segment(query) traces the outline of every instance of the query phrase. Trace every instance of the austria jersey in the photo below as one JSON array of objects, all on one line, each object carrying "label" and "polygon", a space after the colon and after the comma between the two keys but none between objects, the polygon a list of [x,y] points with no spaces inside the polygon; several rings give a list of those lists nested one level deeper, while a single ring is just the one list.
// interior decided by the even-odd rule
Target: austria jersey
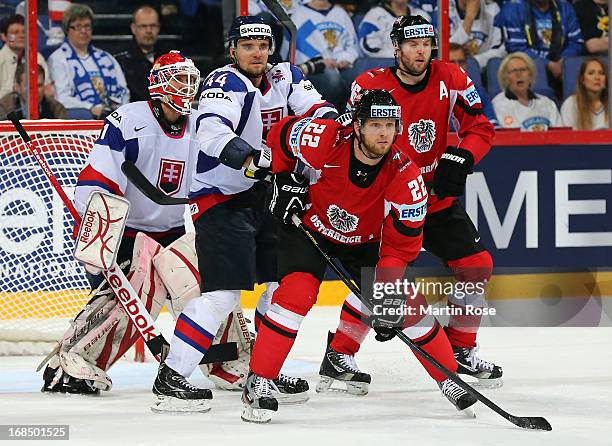
[{"label": "austria jersey", "polygon": [[288,115],[302,115],[321,116],[335,110],[331,104],[323,100],[320,95],[298,68],[288,63],[274,65],[270,65],[259,88],[255,87],[251,81],[231,64],[213,71],[204,82],[199,104],[199,113],[197,131],[200,144],[195,175],[191,186],[190,199],[195,202],[192,206],[192,213],[198,215],[213,205],[231,198],[231,195],[251,189],[255,181],[246,177],[241,169],[233,169],[219,162],[219,156],[229,141],[238,136],[256,150],[262,148],[262,140],[273,124]]},{"label": "austria jersey", "polygon": [[[419,166],[426,184],[433,183],[434,172],[441,156],[447,148],[447,134],[450,130],[450,120],[453,119],[459,138],[459,147],[469,151],[473,154],[475,163],[479,162],[490,149],[495,129],[483,114],[481,100],[472,81],[458,65],[433,60],[423,80],[415,85],[404,84],[397,76],[395,67],[369,70],[357,77],[352,86],[351,96],[348,106],[352,105],[363,89],[383,89],[388,90],[401,108],[403,127],[402,133],[398,138],[399,147]],[[428,213],[432,213],[450,206],[454,198],[438,200],[435,195],[429,195]]]},{"label": "austria jersey", "polygon": [[169,196],[178,197],[186,197],[189,189],[191,173],[198,148],[198,143],[195,131],[196,115],[187,116],[181,135],[173,136],[166,133],[154,116],[148,102],[143,101],[123,105],[106,118],[103,129],[90,154],[87,164],[79,176],[75,192],[75,204],[78,211],[83,214],[90,192],[97,190],[103,190],[125,197],[130,203],[130,209],[127,221],[126,234],[130,234],[130,229],[151,233],[160,233],[184,226],[184,205],[161,206],[154,203],[129,182],[121,170],[122,163],[126,160],[132,161],[151,183]]},{"label": "austria jersey", "polygon": [[272,150],[273,172],[292,171],[300,160],[315,172],[310,178],[309,201],[306,212],[302,219],[304,225],[334,243],[350,246],[371,242],[381,242],[381,256],[392,255],[409,262],[416,258],[422,243],[422,227],[427,209],[427,191],[417,166],[401,153],[395,143],[385,158],[375,166],[366,166],[358,161],[354,154],[352,129],[342,126],[335,121],[311,118],[286,118],[271,129],[267,140]]}]

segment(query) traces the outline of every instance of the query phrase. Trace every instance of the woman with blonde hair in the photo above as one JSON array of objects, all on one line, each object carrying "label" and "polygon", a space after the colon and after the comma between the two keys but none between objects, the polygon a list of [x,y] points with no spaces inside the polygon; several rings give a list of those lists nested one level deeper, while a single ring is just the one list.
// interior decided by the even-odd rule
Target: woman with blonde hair
[{"label": "woman with blonde hair", "polygon": [[593,57],[585,60],[581,65],[576,85],[576,92],[565,100],[561,108],[561,114],[564,125],[569,126],[577,130],[595,130],[608,128],[608,119],[609,111],[607,81],[607,67],[600,59]]},{"label": "woman with blonde hair", "polygon": [[529,131],[544,131],[552,127],[561,126],[561,118],[556,105],[553,101],[545,96],[535,93],[531,88],[535,81],[536,75],[536,67],[534,62],[525,52],[515,52],[505,57],[500,66],[497,75],[500,86],[503,91],[493,98],[492,102],[499,124],[505,128],[518,128]]}]

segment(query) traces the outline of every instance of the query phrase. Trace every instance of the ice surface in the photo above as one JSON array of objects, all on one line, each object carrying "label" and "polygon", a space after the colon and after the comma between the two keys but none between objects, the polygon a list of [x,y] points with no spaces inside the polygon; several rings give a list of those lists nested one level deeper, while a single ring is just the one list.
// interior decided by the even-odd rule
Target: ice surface
[{"label": "ice surface", "polygon": [[[247,424],[240,420],[240,394],[215,390],[211,413],[195,415],[165,415],[152,413],[149,408],[153,398],[150,390],[156,371],[155,363],[139,364],[124,360],[109,371],[115,387],[99,397],[40,394],[42,378],[34,371],[41,357],[0,357],[0,424],[70,424],[70,445],[216,445],[351,446],[375,444],[379,446],[404,445],[486,446],[569,445],[612,445],[612,328],[483,328],[479,336],[481,344],[480,355],[503,366],[505,386],[500,389],[481,390],[486,395],[513,415],[546,417],[553,426],[553,432],[525,431],[514,426],[481,404],[476,405],[477,419],[466,419],[451,406],[406,347],[398,340],[380,344],[369,336],[357,358],[358,365],[374,377],[368,396],[320,395],[311,390],[309,403],[296,406],[282,406],[270,425]],[[297,341],[284,370],[289,374],[305,376],[314,390],[327,332],[337,325],[339,308],[322,307],[314,309],[304,322]],[[191,381],[199,385],[210,385],[197,369]],[[169,338],[173,324],[163,316],[163,330]]]}]

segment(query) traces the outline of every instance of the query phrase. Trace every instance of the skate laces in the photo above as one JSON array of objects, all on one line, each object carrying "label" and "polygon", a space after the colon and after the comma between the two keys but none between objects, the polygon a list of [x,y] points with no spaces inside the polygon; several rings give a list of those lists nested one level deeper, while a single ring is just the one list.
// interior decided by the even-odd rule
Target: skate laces
[{"label": "skate laces", "polygon": [[284,384],[288,384],[292,386],[294,386],[298,384],[299,378],[292,377],[284,374],[280,373],[278,377],[278,381]]},{"label": "skate laces", "polygon": [[450,399],[456,404],[458,400],[462,395],[466,393],[465,390],[460,387],[453,381],[448,378],[440,383],[442,393]]},{"label": "skate laces", "polygon": [[356,363],[355,359],[353,355],[344,354],[336,352],[338,356],[340,364],[352,371],[352,372],[359,373],[360,371]]},{"label": "skate laces", "polygon": [[470,349],[468,349],[469,351],[466,358],[475,369],[484,369],[488,371],[493,371],[495,365],[492,363],[484,360],[475,355],[479,348],[479,346],[477,343],[476,346]]},{"label": "skate laces", "polygon": [[187,390],[195,392],[201,390],[201,389],[195,386],[188,382],[185,378],[178,374],[172,376],[171,379],[178,383],[181,386]]},{"label": "skate laces", "polygon": [[272,397],[271,380],[259,376],[255,376],[255,380],[254,391],[258,397]]}]

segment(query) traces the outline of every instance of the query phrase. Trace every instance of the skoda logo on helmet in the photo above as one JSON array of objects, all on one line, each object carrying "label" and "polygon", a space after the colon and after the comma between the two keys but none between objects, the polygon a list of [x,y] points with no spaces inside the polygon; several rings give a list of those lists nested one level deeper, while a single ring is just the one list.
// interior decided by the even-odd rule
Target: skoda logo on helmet
[{"label": "skoda logo on helmet", "polygon": [[249,36],[257,36],[272,37],[270,25],[260,24],[246,24],[240,26],[240,36],[248,37]]}]

